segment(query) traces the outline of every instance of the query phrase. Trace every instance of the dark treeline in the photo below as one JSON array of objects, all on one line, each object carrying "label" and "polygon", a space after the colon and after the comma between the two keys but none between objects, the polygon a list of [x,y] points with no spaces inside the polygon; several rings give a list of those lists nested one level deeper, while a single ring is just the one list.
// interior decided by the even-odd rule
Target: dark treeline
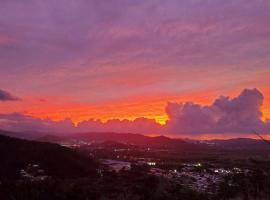
[{"label": "dark treeline", "polygon": [[25,181],[11,181],[3,182],[0,187],[0,199],[11,200],[96,200],[109,200],[113,199],[120,200],[201,200],[225,200],[229,199],[250,200],[263,200],[270,199],[270,177],[264,174],[259,169],[255,171],[248,176],[240,175],[228,176],[222,184],[217,194],[201,194],[191,190],[181,185],[164,178],[153,176],[148,174],[148,168],[141,166],[132,166],[131,171],[120,171],[119,173],[111,172],[105,172],[99,177],[91,177],[67,179],[51,178],[41,182]]},{"label": "dark treeline", "polygon": [[148,167],[132,166],[131,171],[120,171],[119,173],[109,172],[104,173],[98,178],[93,178],[89,177],[73,179],[61,179],[53,178],[40,182],[22,181],[2,183],[0,187],[0,199],[11,200],[88,200],[110,199],[122,200],[148,200],[155,199],[159,200],[166,199],[178,199],[201,200],[208,199],[206,195],[200,194],[172,182],[166,179],[146,174],[148,173]]}]

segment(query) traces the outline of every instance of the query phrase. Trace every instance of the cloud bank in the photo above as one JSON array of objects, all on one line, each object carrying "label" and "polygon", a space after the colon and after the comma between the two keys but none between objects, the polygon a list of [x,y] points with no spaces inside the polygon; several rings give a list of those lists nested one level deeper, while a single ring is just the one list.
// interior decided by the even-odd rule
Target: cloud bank
[{"label": "cloud bank", "polygon": [[11,114],[0,114],[0,129],[8,130],[13,131],[19,131],[28,132],[26,131],[35,132],[55,132],[59,134],[73,133],[84,132],[120,132],[137,133],[146,134],[157,133],[162,134],[162,125],[158,124],[154,120],[143,118],[138,118],[133,121],[116,119],[110,120],[104,123],[99,120],[90,119],[90,120],[79,123],[76,127],[73,122],[69,119],[57,122],[47,119],[39,119],[19,113],[13,113]]},{"label": "cloud bank", "polygon": [[255,130],[257,130],[265,132],[270,131],[267,127],[269,122],[262,122],[262,116],[261,107],[263,103],[263,94],[259,90],[255,89],[249,90],[245,89],[239,96],[231,99],[230,97],[222,96],[215,100],[212,105],[204,106],[190,102],[186,103],[168,103],[166,110],[170,119],[167,124],[168,129],[172,132],[175,133],[183,132],[188,133],[250,133]]},{"label": "cloud bank", "polygon": [[133,121],[116,119],[108,121],[104,123],[99,120],[90,119],[82,122],[75,126],[71,120],[67,119],[63,121],[57,122],[47,119],[46,120],[38,119],[20,113],[4,114],[0,114],[0,128],[15,131],[28,131],[51,132],[65,133],[80,132],[104,132],[108,131],[113,132],[123,132],[147,134],[178,134],[179,136],[183,135],[216,134],[237,133],[250,134],[254,130],[258,131],[263,134],[270,133],[270,120],[262,121],[262,115],[261,108],[264,98],[262,93],[257,89],[244,89],[240,95],[234,98],[231,98],[227,96],[221,96],[214,101],[211,105],[202,105],[191,102],[173,103],[169,102],[166,108],[169,119],[165,125],[160,125],[154,120],[143,118],[138,118]]}]

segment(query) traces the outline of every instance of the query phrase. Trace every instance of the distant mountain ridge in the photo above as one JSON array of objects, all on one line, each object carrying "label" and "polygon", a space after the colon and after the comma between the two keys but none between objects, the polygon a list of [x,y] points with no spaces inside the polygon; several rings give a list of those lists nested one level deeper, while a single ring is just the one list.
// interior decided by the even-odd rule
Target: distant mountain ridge
[{"label": "distant mountain ridge", "polygon": [[235,139],[219,140],[211,140],[209,141],[215,144],[220,147],[227,148],[240,149],[269,149],[270,151],[270,145],[266,143],[266,142],[259,139],[243,138],[233,138]]},{"label": "distant mountain ridge", "polygon": [[[125,144],[145,147],[154,148],[165,148],[175,150],[197,150],[204,149],[210,147],[220,148],[227,149],[270,149],[269,145],[263,141],[249,138],[237,138],[222,140],[201,140],[203,141],[195,140],[170,138],[165,136],[159,136],[151,137],[139,134],[129,133],[102,132],[101,132],[90,132],[86,133],[77,133],[65,135],[61,133],[61,136],[55,135],[52,133],[38,137],[36,137],[36,140],[44,142],[59,143],[63,142],[78,141],[82,140],[83,141],[101,143],[109,141]],[[22,136],[28,133],[22,133],[8,132],[6,131],[5,135],[10,135],[16,137],[17,135]],[[33,135],[33,133],[30,134]]]},{"label": "distant mountain ridge", "polygon": [[200,149],[204,149],[208,147],[214,148],[233,149],[270,149],[270,145],[261,140],[259,140],[248,138],[237,138],[222,140],[218,139],[210,140],[198,140],[182,139],[170,138],[165,136],[161,136],[151,137],[138,134],[128,133],[101,132],[91,132],[87,133],[83,133],[73,134],[66,137],[59,137],[51,135],[46,136],[41,138],[41,141],[57,142],[61,141],[76,140],[92,141],[102,143],[100,142],[112,141],[120,143],[133,145],[140,146],[156,148],[164,148],[180,150],[188,150],[193,149],[195,150]]},{"label": "distant mountain ridge", "polygon": [[74,134],[64,137],[60,138],[60,137],[50,135],[46,136],[43,137],[39,139],[40,141],[59,142],[63,142],[75,140],[80,141],[80,140],[85,141],[98,143],[102,143],[108,141],[109,141],[126,144],[144,147],[155,148],[162,148],[180,150],[195,150],[199,148],[205,147],[205,145],[199,145],[186,142],[180,139],[174,139],[163,136],[161,136],[151,137],[139,134],[127,133],[102,132],[91,132],[87,133],[82,133]]},{"label": "distant mountain ridge", "polygon": [[6,136],[19,138],[24,139],[28,138],[27,139],[31,138],[29,136],[29,134],[25,134],[21,132],[15,132],[11,131],[3,130],[0,129],[0,134]]}]

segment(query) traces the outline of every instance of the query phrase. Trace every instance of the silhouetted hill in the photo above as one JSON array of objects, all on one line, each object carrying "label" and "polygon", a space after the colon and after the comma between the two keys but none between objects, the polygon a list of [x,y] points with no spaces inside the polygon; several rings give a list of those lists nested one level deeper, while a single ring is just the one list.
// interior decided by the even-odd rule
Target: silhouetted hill
[{"label": "silhouetted hill", "polygon": [[[6,136],[0,135],[0,156],[1,160],[0,167],[0,178],[14,178],[18,177],[20,170],[24,168],[29,164],[38,164],[43,170],[44,168],[46,174],[50,176],[63,177],[92,176],[96,176],[96,168],[97,164],[95,162],[73,150],[63,147],[57,144],[48,143],[32,141],[25,140],[13,138]],[[4,133],[2,130],[0,133]]]},{"label": "silhouetted hill", "polygon": [[27,138],[31,138],[32,134],[19,132],[15,132],[3,130],[0,129],[0,134],[3,135],[13,137],[24,139]]},{"label": "silhouetted hill", "polygon": [[43,142],[45,142],[58,143],[65,140],[66,139],[55,135],[48,134],[50,135],[41,136],[43,137],[38,138],[38,141]]},{"label": "silhouetted hill", "polygon": [[100,146],[107,148],[111,148],[115,149],[115,148],[119,149],[123,148],[121,149],[129,148],[129,145],[124,144],[119,142],[113,141],[107,140],[109,141],[106,141],[100,144]]}]

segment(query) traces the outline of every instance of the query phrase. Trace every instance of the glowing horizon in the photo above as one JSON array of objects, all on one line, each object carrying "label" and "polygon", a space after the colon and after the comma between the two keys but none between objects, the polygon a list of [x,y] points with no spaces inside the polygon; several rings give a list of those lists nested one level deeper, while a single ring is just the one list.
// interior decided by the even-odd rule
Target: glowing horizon
[{"label": "glowing horizon", "polygon": [[[109,120],[117,119],[122,120],[128,120],[133,121],[137,118],[141,118],[142,117],[150,119],[154,119],[158,124],[164,125],[169,118],[165,110],[167,102],[192,102],[197,103],[203,105],[210,105],[215,97],[221,96],[221,94],[214,97],[210,95],[206,97],[198,99],[194,98],[189,98],[189,96],[184,97],[174,96],[167,97],[161,96],[151,97],[139,103],[136,99],[129,103],[122,104],[118,102],[114,105],[115,109],[112,109],[112,105],[103,105],[95,107],[91,106],[83,105],[77,105],[73,106],[65,105],[67,107],[63,109],[59,108],[61,106],[44,107],[42,111],[42,109],[38,108],[38,113],[36,108],[24,102],[15,102],[7,103],[0,105],[6,113],[11,112],[20,112],[33,117],[43,119],[49,119],[53,121],[61,121],[67,119],[71,119],[75,125],[83,121],[91,119],[98,120],[105,122]],[[267,104],[267,99],[270,103],[268,96],[266,96],[261,111],[263,114],[262,118],[264,121],[270,118],[270,105]],[[40,104],[40,106],[44,105],[42,101],[41,102],[35,101]],[[151,108],[148,112],[147,107],[151,104]],[[22,108],[26,108],[27,107],[28,111],[24,112]],[[15,107],[13,106],[16,105],[14,110],[11,109]],[[234,95],[229,97],[236,97]],[[10,107],[7,105],[8,103]],[[108,114],[108,110],[110,111]]]}]

